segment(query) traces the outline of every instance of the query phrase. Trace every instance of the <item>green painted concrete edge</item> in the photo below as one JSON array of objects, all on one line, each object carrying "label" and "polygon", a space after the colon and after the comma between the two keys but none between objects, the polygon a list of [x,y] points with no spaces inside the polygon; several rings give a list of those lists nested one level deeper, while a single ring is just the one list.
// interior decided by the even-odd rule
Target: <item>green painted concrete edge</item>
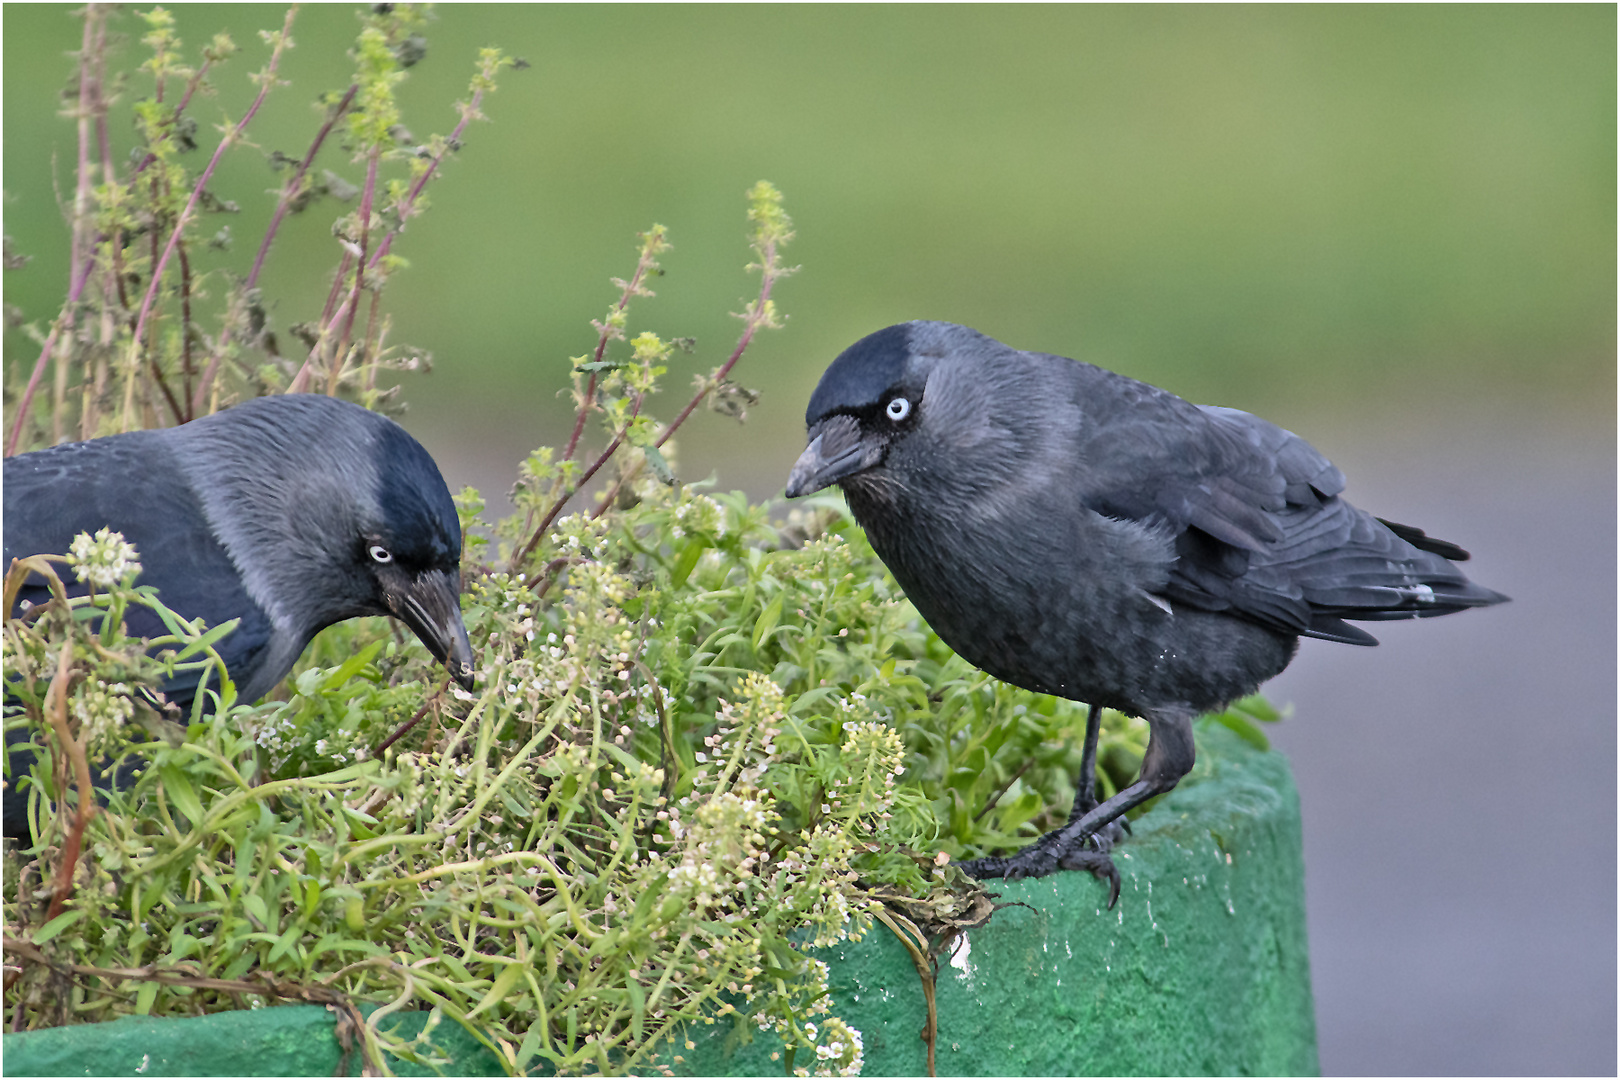
[{"label": "green painted concrete edge", "polygon": [[[1133,826],[1134,835],[1114,854],[1123,879],[1119,903],[1108,912],[1104,887],[1088,875],[1072,873],[993,886],[1005,907],[938,968],[936,1068],[941,1076],[1070,1075],[1314,1075],[1319,1072],[1307,948],[1298,796],[1285,757],[1254,749],[1224,729],[1207,726],[1196,771]],[[866,1076],[926,1076],[923,997],[913,963],[891,933],[879,927],[863,941],[820,951],[831,972],[833,1012],[863,1033]],[[686,1075],[782,1075],[776,1039],[749,1034],[729,1024],[674,1061],[671,1053],[660,1059]]]},{"label": "green painted concrete edge", "polygon": [[[1205,749],[1193,774],[1134,825],[1134,835],[1115,855],[1123,880],[1119,905],[1106,911],[1103,887],[1087,875],[1071,873],[995,887],[1006,906],[939,965],[936,1067],[940,1075],[1315,1075],[1318,1067],[1306,940],[1298,798],[1287,762],[1213,726],[1199,734]],[[4,1036],[4,1075],[333,1075],[343,1063],[331,1013],[319,1006],[284,1006],[184,1020],[128,1019]],[[914,965],[890,932],[878,926],[863,941],[817,951],[831,971],[832,1011],[863,1034],[866,1076],[925,1075],[924,1000]],[[638,1073],[663,1063],[683,1075],[782,1076],[781,1043],[745,1024],[721,1021],[689,1033],[696,1049],[669,1049]],[[455,1023],[446,1021],[433,1034],[453,1062],[452,1075],[498,1075],[497,1059]],[[383,1023],[407,1038],[420,1029],[427,1013],[400,1013]],[[433,1075],[410,1062],[389,1062],[403,1076]],[[344,1071],[356,1076],[362,1065],[355,1054]]]}]

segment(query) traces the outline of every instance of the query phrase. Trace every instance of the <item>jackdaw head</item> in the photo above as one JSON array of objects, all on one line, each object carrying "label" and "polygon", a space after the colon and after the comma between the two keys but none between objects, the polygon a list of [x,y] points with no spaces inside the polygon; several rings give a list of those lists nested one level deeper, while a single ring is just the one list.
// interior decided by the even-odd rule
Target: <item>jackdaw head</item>
[{"label": "jackdaw head", "polygon": [[1014,461],[1007,444],[1030,419],[1015,412],[1026,396],[1008,381],[1019,377],[1018,368],[1004,362],[1021,354],[969,328],[949,323],[919,321],[891,326],[863,338],[840,354],[824,373],[806,409],[807,447],[792,469],[785,493],[792,499],[837,483],[865,504],[891,504],[921,483],[934,494],[955,486],[977,486],[1004,472]]},{"label": "jackdaw head", "polygon": [[404,622],[465,689],[474,682],[472,650],[459,608],[461,532],[453,500],[433,459],[421,445],[393,421],[362,407],[315,394],[262,397],[175,430],[189,444],[182,456],[215,531],[231,552],[249,592],[280,626],[305,639],[329,625],[360,615],[391,615]]},{"label": "jackdaw head", "polygon": [[474,681],[472,651],[459,607],[461,538],[458,515],[435,462],[419,444],[395,424],[381,432],[375,460],[378,472],[376,515],[357,522],[352,573],[369,587],[371,613],[393,615],[405,623],[464,689],[471,689]]}]

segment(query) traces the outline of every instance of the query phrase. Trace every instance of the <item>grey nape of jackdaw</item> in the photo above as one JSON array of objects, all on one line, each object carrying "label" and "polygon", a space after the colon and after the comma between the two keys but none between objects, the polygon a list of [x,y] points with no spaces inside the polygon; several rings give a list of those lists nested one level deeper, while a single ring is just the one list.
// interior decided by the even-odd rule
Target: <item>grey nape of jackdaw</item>
[{"label": "grey nape of jackdaw", "polygon": [[[136,547],[142,568],[138,582],[158,588],[159,599],[180,615],[212,625],[242,620],[216,647],[243,702],[260,698],[286,675],[315,634],[329,625],[361,615],[393,615],[405,623],[463,687],[473,684],[473,656],[459,608],[461,529],[451,496],[429,452],[393,421],[362,407],[318,394],[262,397],[177,427],[126,433],[16,456],[4,461],[4,559],[67,552],[76,534],[111,527]],[[12,754],[3,805],[6,836],[27,837],[26,796],[15,781],[28,770],[24,751]],[[148,608],[131,606],[125,619],[130,633],[147,638],[166,631]],[[194,673],[159,687],[167,701],[189,711],[197,687]],[[18,605],[44,603],[50,593],[37,573],[22,587]],[[70,595],[87,589],[65,574]]]},{"label": "grey nape of jackdaw", "polygon": [[[808,444],[786,484],[791,498],[837,483],[872,545],[927,622],[953,650],[991,675],[1032,691],[1065,697],[1091,705],[1076,803],[1070,821],[1012,856],[971,859],[962,868],[978,878],[1043,876],[1061,868],[1090,870],[1119,887],[1108,853],[1127,810],[1174,787],[1195,762],[1191,719],[1250,693],[1289,664],[1301,636],[1368,646],[1377,639],[1347,622],[1423,618],[1502,602],[1508,598],[1469,582],[1453,564],[1469,556],[1459,547],[1363,512],[1339,497],[1345,478],[1322,454],[1288,431],[1238,410],[1195,405],[1147,384],[1069,358],[1016,350],[962,325],[919,321],[884,328],[849,347],[826,370],[807,408]],[[1145,718],[1151,737],[1138,780],[1098,805],[1093,773],[1100,706]]]}]

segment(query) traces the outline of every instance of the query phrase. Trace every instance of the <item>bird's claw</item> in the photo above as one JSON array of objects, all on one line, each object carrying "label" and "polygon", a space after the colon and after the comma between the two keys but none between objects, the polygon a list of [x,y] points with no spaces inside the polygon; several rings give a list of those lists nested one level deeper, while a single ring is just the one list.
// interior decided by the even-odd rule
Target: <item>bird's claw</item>
[{"label": "bird's claw", "polygon": [[1001,878],[1008,881],[1045,877],[1059,870],[1084,870],[1109,886],[1108,908],[1112,909],[1117,901],[1120,889],[1120,876],[1109,853],[1114,845],[1122,838],[1123,830],[1116,822],[1110,822],[1096,833],[1082,835],[1066,845],[1058,839],[1059,833],[1051,833],[1010,857],[987,857],[965,861],[960,864],[962,870],[975,879]]}]

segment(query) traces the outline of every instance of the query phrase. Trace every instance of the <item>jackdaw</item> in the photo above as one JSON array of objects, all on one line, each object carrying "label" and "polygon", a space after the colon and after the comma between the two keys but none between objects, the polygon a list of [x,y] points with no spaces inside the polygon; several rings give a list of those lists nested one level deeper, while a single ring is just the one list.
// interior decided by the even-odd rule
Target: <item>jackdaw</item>
[{"label": "jackdaw", "polygon": [[[793,468],[785,491],[791,499],[837,483],[874,548],[927,622],[959,655],[1000,680],[1091,705],[1081,777],[1071,820],[1009,858],[985,857],[961,864],[974,877],[1038,878],[1061,868],[1090,870],[1119,886],[1108,852],[1126,811],[1174,787],[1194,764],[1193,718],[1253,692],[1290,663],[1301,635],[1363,646],[1378,642],[1348,622],[1422,618],[1503,602],[1508,598],[1470,582],[1453,566],[1469,554],[1416,528],[1377,519],[1340,499],[1345,477],[1298,436],[1240,410],[1194,405],[1152,386],[1067,357],[1016,350],[962,325],[918,320],[877,331],[848,348],[825,371],[807,407],[808,445]],[[1098,805],[1092,772],[1100,707],[1143,717],[1151,732],[1139,779]]]},{"label": "jackdaw", "polygon": [[[473,655],[459,607],[461,534],[454,502],[433,459],[417,441],[387,417],[353,404],[316,394],[266,396],[174,428],[130,432],[16,456],[4,461],[4,558],[65,553],[76,534],[111,527],[136,547],[142,568],[138,582],[156,587],[161,601],[180,615],[214,626],[231,619],[242,620],[216,647],[242,701],[257,700],[285,676],[316,633],[335,623],[362,615],[392,615],[403,621],[464,688],[473,685]],[[26,836],[26,801],[16,787],[18,753],[4,797],[5,835]],[[132,634],[150,638],[167,632],[151,609],[131,605],[125,622]],[[198,677],[191,674],[159,687],[167,700],[189,711]],[[37,573],[23,586],[18,601],[39,604],[50,595]],[[64,574],[71,596],[87,589]]]}]

